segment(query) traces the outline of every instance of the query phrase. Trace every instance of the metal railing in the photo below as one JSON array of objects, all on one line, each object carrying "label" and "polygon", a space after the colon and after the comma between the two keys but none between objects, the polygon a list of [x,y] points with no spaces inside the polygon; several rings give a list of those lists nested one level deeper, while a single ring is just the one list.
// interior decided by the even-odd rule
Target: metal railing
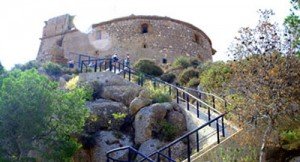
[{"label": "metal railing", "polygon": [[[194,148],[198,153],[200,150],[200,141],[207,137],[200,138],[199,133],[203,128],[211,126],[214,123],[216,131],[215,131],[217,143],[220,143],[220,132],[224,138],[225,136],[225,127],[224,120],[226,113],[222,113],[216,109],[215,104],[210,105],[181,87],[168,83],[154,77],[148,75],[142,74],[138,72],[132,68],[126,66],[123,60],[115,62],[111,59],[100,59],[95,59],[81,60],[80,72],[89,72],[89,71],[93,72],[110,71],[116,73],[123,73],[123,77],[132,82],[132,76],[135,76],[139,85],[143,86],[145,81],[149,81],[153,83],[154,88],[167,87],[170,95],[174,95],[174,98],[178,104],[180,103],[185,104],[186,110],[189,111],[193,105],[196,109],[197,118],[200,118],[201,109],[206,111],[205,114],[207,117],[207,122],[194,130],[180,137],[174,141],[158,150],[150,155],[143,157],[142,161],[149,160],[153,157],[157,159],[153,161],[160,161],[163,159],[171,162],[175,161],[172,158],[172,147],[176,144],[180,142],[186,143],[187,147],[186,149],[186,153],[184,156],[187,160],[189,162],[191,161],[192,149]],[[110,156],[113,152],[124,151],[124,148],[118,148],[107,152],[107,159],[118,162],[122,160],[114,159]],[[194,136],[196,142],[195,147],[191,142],[192,140],[192,136]],[[137,153],[136,150],[128,153],[130,154],[134,153],[139,155],[142,153]],[[213,96],[213,103],[215,103],[215,96]],[[131,158],[126,161],[127,162],[133,161]],[[126,148],[131,150],[134,148],[126,147]],[[226,106],[226,104],[223,105]]]},{"label": "metal railing", "polygon": [[[126,147],[123,147],[111,150],[106,153],[107,160],[105,161],[110,162],[110,161],[117,162],[127,162],[131,161],[135,158],[139,156],[145,160],[147,162],[153,162],[155,161],[149,158],[145,155],[142,153],[141,153],[132,147],[128,146],[124,146]],[[115,153],[117,151],[122,151],[127,152],[127,157],[126,157],[125,156],[123,160],[121,160],[113,158],[111,154]],[[126,158],[126,160],[125,159]]]}]

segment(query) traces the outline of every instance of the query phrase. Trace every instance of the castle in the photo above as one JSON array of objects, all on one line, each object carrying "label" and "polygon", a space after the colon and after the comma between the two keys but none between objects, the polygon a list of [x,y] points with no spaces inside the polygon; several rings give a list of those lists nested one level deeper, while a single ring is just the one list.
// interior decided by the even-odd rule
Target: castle
[{"label": "castle", "polygon": [[198,28],[188,23],[170,18],[166,17],[152,16],[131,16],[119,18],[97,24],[93,24],[90,32],[86,34],[79,31],[73,23],[74,16],[68,14],[52,18],[45,22],[39,50],[37,56],[37,60],[41,62],[51,61],[59,63],[65,63],[69,60],[78,60],[79,54],[83,54],[95,57],[101,57],[110,56],[117,53],[121,58],[126,56],[129,53],[131,60],[135,61],[141,58],[147,58],[159,62],[164,58],[171,62],[178,56],[187,56],[196,57],[203,61],[207,61],[212,60],[212,56],[215,52],[208,36]]}]

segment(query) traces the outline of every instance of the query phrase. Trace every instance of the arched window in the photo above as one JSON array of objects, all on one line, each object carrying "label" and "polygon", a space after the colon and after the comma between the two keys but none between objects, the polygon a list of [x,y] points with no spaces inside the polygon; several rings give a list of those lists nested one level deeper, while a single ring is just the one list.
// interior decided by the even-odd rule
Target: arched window
[{"label": "arched window", "polygon": [[199,41],[199,35],[195,34],[194,35],[194,40],[197,44],[201,43]]},{"label": "arched window", "polygon": [[148,24],[145,23],[141,25],[141,32],[142,34],[147,33],[148,33]]}]

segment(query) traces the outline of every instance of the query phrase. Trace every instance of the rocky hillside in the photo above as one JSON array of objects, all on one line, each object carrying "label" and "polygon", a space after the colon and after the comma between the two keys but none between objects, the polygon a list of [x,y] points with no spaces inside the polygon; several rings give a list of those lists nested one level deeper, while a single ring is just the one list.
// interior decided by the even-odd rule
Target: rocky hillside
[{"label": "rocky hillside", "polygon": [[[128,81],[119,76],[109,72],[105,72],[101,73],[85,73],[79,75],[79,84],[90,84],[93,90],[93,100],[87,103],[87,107],[90,109],[91,115],[85,126],[85,131],[81,138],[84,147],[74,156],[74,161],[90,161],[101,162],[106,160],[105,153],[112,149],[124,146],[131,146],[135,148],[146,155],[151,153],[187,131],[186,120],[184,115],[181,111],[179,106],[174,102],[154,103],[150,96],[150,92],[146,89]],[[178,149],[173,154],[178,157],[186,144],[183,143],[178,143]],[[119,152],[113,155],[117,158],[125,158],[126,152]]]}]

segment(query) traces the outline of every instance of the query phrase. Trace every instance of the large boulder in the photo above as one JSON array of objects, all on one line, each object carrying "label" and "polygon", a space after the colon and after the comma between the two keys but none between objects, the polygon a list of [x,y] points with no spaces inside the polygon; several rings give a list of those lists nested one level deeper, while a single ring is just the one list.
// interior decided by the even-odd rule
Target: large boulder
[{"label": "large boulder", "polygon": [[172,111],[168,113],[166,118],[168,122],[169,123],[174,126],[175,126],[177,131],[176,130],[176,135],[174,136],[179,136],[183,134],[183,133],[187,131],[186,118],[185,120],[184,114],[179,111]]},{"label": "large boulder", "polygon": [[122,119],[115,119],[113,115],[117,113],[119,114],[123,114],[128,115],[128,109],[124,104],[120,102],[116,102],[108,100],[102,99],[95,100],[97,101],[87,103],[87,107],[90,109],[91,113],[91,119],[87,122],[86,127],[86,131],[92,133],[104,128],[107,129],[107,128],[111,129],[112,128],[119,129],[119,128],[122,124]]},{"label": "large boulder", "polygon": [[[159,148],[163,147],[166,143],[163,142],[157,139],[150,139],[146,141],[141,144],[141,146],[140,146],[138,151],[143,154],[147,156],[153,153],[159,149]],[[142,159],[142,157],[141,156],[137,156],[137,159],[138,161]],[[152,156],[151,158],[153,158]]]},{"label": "large boulder", "polygon": [[132,83],[118,75],[115,74],[111,72],[102,72],[100,73],[81,73],[79,76],[79,83],[82,84],[91,84],[95,91],[97,91],[99,97],[106,99],[115,100],[113,101],[121,102],[127,106],[129,106],[132,100],[139,95],[140,90],[141,92],[141,87],[136,84]]},{"label": "large boulder", "polygon": [[152,100],[148,98],[146,98],[136,97],[130,104],[129,108],[130,114],[130,115],[134,115],[135,114],[142,108],[151,104],[152,102]]},{"label": "large boulder", "polygon": [[[96,134],[96,146],[93,148],[92,153],[93,151],[92,160],[94,162],[102,162],[106,161],[106,152],[110,151],[110,150],[125,146],[133,146],[133,142],[131,140],[129,136],[119,133],[121,132],[105,131],[101,131]],[[112,153],[110,157],[121,160],[125,160],[127,157],[127,151],[125,150],[123,151],[118,151],[114,153]]]},{"label": "large boulder", "polygon": [[171,111],[173,108],[171,107],[173,107],[171,103],[157,103],[143,108],[136,114],[134,122],[135,134],[135,142],[136,144],[140,144],[152,138],[152,134],[155,128],[155,127],[158,123],[160,121],[164,119],[167,113],[167,111]]}]

